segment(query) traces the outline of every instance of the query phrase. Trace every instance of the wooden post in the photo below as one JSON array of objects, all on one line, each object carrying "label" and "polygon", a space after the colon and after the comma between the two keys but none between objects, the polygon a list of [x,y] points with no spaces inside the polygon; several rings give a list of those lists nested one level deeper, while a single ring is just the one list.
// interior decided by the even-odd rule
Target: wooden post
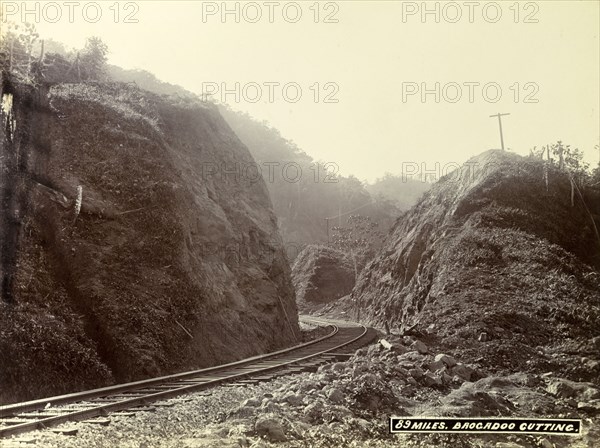
[{"label": "wooden post", "polygon": [[497,117],[498,119],[500,135],[501,143],[501,149],[504,150],[505,150],[503,137],[502,125],[501,121],[501,117],[504,116],[510,115],[510,113],[502,113],[504,114],[499,113],[495,115],[490,115],[490,117]]}]

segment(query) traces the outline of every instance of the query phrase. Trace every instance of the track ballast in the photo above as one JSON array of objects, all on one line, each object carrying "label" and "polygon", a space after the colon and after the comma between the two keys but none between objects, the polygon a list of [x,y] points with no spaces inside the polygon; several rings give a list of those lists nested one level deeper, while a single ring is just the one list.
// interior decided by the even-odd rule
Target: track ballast
[{"label": "track ballast", "polygon": [[6,437],[38,429],[42,429],[71,421],[78,421],[107,415],[113,412],[128,410],[133,412],[157,401],[223,384],[233,383],[237,385],[267,381],[279,376],[315,369],[321,364],[348,357],[353,350],[371,341],[374,336],[374,331],[361,325],[322,319],[303,317],[302,321],[309,324],[330,327],[328,334],[315,340],[286,349],[219,366],[75,393],[8,405],[0,407],[0,437]]}]

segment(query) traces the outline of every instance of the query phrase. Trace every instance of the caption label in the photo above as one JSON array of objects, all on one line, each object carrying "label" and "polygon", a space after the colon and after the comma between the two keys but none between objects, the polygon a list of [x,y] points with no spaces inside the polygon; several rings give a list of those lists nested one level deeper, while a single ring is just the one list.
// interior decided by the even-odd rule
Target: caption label
[{"label": "caption label", "polygon": [[390,417],[390,433],[428,433],[432,432],[445,433],[507,433],[530,434],[575,435],[581,435],[581,419],[537,419],[515,418],[447,418],[441,417],[437,418],[421,417],[417,418],[405,417]]}]

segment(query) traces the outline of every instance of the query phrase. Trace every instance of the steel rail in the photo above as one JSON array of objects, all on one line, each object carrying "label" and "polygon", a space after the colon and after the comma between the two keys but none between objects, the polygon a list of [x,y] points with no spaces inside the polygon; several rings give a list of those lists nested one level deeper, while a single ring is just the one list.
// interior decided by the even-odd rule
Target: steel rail
[{"label": "steel rail", "polygon": [[[0,417],[16,416],[29,411],[66,412],[60,415],[47,416],[37,419],[33,416],[26,416],[33,421],[9,425],[0,429],[0,437],[5,437],[70,421],[74,421],[106,415],[109,413],[146,405],[152,402],[215,386],[222,383],[271,372],[322,356],[330,352],[349,345],[363,338],[369,330],[361,325],[346,328],[346,330],[360,330],[360,334],[349,335],[350,339],[342,341],[333,346],[317,347],[332,340],[336,335],[341,336],[339,326],[320,320],[306,318],[302,320],[324,323],[333,328],[330,333],[318,339],[274,352],[214,367],[112,386],[93,390],[2,406],[0,410]],[[65,405],[71,404],[89,408],[70,411],[59,407],[52,409],[52,405]],[[119,400],[103,404],[89,401],[99,398]],[[126,393],[136,391],[142,395],[126,398]],[[151,386],[170,387],[166,390],[156,392]],[[260,364],[271,359],[278,362],[264,366]],[[317,348],[317,352],[301,353],[308,348]],[[289,355],[299,352],[300,356],[295,356],[289,359]],[[288,355],[283,359],[276,360],[283,355]],[[45,408],[50,404],[50,409]]]},{"label": "steel rail", "polygon": [[326,335],[314,340],[291,347],[262,355],[258,355],[238,361],[212,367],[184,372],[158,377],[89,390],[23,402],[0,406],[0,418],[14,414],[16,411],[21,412],[25,412],[43,409],[49,404],[53,406],[72,402],[77,399],[95,398],[99,396],[103,396],[113,393],[126,391],[144,386],[149,386],[162,384],[170,380],[178,380],[196,376],[202,373],[208,373],[223,370],[226,368],[249,364],[256,361],[264,360],[278,356],[282,354],[295,351],[308,346],[313,345],[334,336],[339,331],[338,327],[333,326],[333,331]]}]

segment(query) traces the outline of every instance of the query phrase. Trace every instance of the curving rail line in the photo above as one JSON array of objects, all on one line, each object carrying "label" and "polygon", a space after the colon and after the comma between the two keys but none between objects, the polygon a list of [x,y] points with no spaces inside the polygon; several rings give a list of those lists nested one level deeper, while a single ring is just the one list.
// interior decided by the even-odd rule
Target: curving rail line
[{"label": "curving rail line", "polygon": [[153,402],[231,382],[236,385],[249,384],[269,380],[278,376],[316,369],[319,364],[350,356],[336,351],[343,348],[348,351],[366,344],[375,336],[373,331],[361,325],[315,318],[301,317],[302,321],[308,324],[331,327],[331,331],[321,338],[289,348],[227,364],[208,368],[64,395],[7,405],[0,407],[0,438],[48,427],[71,421],[78,421],[100,416],[105,416],[112,412],[127,410],[134,411]]}]

